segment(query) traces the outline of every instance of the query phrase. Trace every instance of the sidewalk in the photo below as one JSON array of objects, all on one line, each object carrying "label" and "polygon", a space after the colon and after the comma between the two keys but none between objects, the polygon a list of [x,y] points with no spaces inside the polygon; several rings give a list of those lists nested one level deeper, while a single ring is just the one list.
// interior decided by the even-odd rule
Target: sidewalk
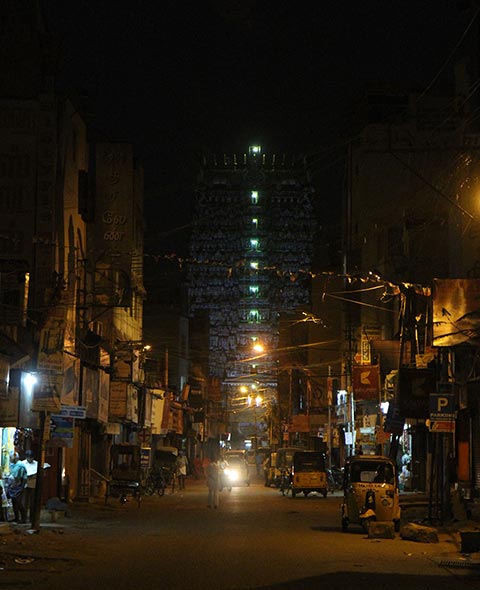
[{"label": "sidewalk", "polygon": [[465,568],[480,569],[480,510],[478,505],[468,516],[464,507],[457,506],[455,511],[456,515],[452,520],[441,523],[435,522],[435,518],[429,523],[429,498],[427,494],[418,492],[401,492],[400,497],[400,503],[402,510],[402,523],[411,522],[433,528],[437,533],[440,542],[450,543],[453,551],[439,555],[438,562],[440,566],[455,568]]}]

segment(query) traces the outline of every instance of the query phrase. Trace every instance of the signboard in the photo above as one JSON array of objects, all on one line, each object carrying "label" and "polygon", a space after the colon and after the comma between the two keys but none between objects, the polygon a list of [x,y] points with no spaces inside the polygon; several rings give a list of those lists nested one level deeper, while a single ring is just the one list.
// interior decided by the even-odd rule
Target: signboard
[{"label": "signboard", "polygon": [[157,389],[153,389],[152,392],[152,407],[151,418],[152,434],[166,434],[167,431],[162,430],[162,424],[164,409],[164,397],[165,391]]},{"label": "signboard", "polygon": [[291,433],[302,432],[306,432],[304,433],[310,432],[310,421],[308,415],[296,415],[292,416],[290,425],[289,426],[289,432]]},{"label": "signboard", "polygon": [[59,447],[72,448],[74,439],[74,418],[58,414],[52,414],[51,416],[49,441],[48,442],[48,446]]},{"label": "signboard", "polygon": [[431,393],[429,402],[430,416],[430,421],[438,421],[453,420],[455,417],[455,397],[453,393]]},{"label": "signboard", "polygon": [[390,440],[390,436],[391,436],[389,432],[385,432],[381,426],[376,426],[375,429],[376,444],[385,444],[389,442]]},{"label": "signboard", "polygon": [[430,422],[429,428],[430,432],[435,432],[439,433],[443,432],[454,433],[455,431],[455,420],[446,420],[444,421],[436,421]]},{"label": "signboard", "polygon": [[19,373],[17,370],[17,378],[15,379],[11,378],[9,386],[6,392],[0,395],[0,427],[15,427],[19,426],[19,408],[20,394]]},{"label": "signboard", "polygon": [[83,406],[72,406],[62,405],[60,412],[56,413],[57,416],[74,418],[81,419],[86,419],[86,408]]},{"label": "signboard", "polygon": [[63,375],[64,375],[61,398],[62,405],[76,405],[78,402],[80,375],[80,360],[68,355],[64,355],[64,362]]},{"label": "signboard", "polygon": [[387,415],[385,421],[384,429],[386,432],[399,435],[403,433],[405,419],[400,412],[400,408],[396,407],[394,403],[390,403],[388,409]]},{"label": "signboard", "polygon": [[471,341],[475,342],[480,324],[478,312],[480,293],[480,283],[477,278],[469,279],[434,279],[433,300],[433,346],[448,347]]},{"label": "signboard", "polygon": [[363,365],[353,367],[352,371],[354,395],[356,400],[378,400],[379,396],[380,382],[380,369],[378,365]]},{"label": "signboard", "polygon": [[63,372],[63,359],[64,337],[64,326],[62,321],[57,321],[51,320],[50,324],[58,324],[51,327],[42,328],[41,333],[37,364],[37,368],[52,371]]},{"label": "signboard", "polygon": [[421,418],[426,419],[429,415],[429,398],[430,392],[434,391],[436,387],[435,371],[428,369],[404,368],[400,368],[398,376],[398,404],[401,415],[405,418]]},{"label": "signboard", "polygon": [[129,275],[131,270],[132,248],[134,241],[134,213],[135,205],[133,145],[126,143],[98,143],[96,151],[96,171],[95,240],[97,250],[103,252],[108,263],[98,265],[96,269],[95,282],[95,301],[97,305],[127,306],[131,304],[131,289],[129,283]]},{"label": "signboard", "polygon": [[371,361],[371,349],[370,342],[366,334],[362,332],[361,339],[361,365],[370,365]]},{"label": "signboard", "polygon": [[63,374],[39,373],[39,383],[35,385],[34,390],[32,408],[34,411],[59,412],[61,408],[61,394],[63,382]]},{"label": "signboard", "polygon": [[127,383],[119,381],[110,381],[109,410],[109,419],[121,418],[125,419],[127,414]]},{"label": "signboard", "polygon": [[138,436],[138,440],[142,447],[147,447],[147,448],[151,447],[152,441],[152,434],[151,429],[147,428],[146,429],[140,430],[137,435]]},{"label": "signboard", "polygon": [[141,448],[140,461],[140,467],[145,470],[149,468],[150,464],[151,448],[147,447],[143,447]]},{"label": "signboard", "polygon": [[327,377],[327,402],[330,407],[332,405],[333,395],[333,378],[331,377]]},{"label": "signboard", "polygon": [[83,381],[82,390],[83,388],[82,400],[87,409],[87,415],[89,418],[98,419],[99,390],[99,371],[88,367],[83,367]]}]

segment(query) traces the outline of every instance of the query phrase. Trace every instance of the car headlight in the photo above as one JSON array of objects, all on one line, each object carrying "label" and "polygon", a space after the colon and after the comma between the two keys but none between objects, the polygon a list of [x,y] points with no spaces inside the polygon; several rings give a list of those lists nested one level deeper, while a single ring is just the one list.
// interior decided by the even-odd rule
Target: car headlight
[{"label": "car headlight", "polygon": [[239,479],[239,475],[238,471],[228,468],[226,470],[225,468],[225,473],[229,479],[233,481],[237,481]]}]

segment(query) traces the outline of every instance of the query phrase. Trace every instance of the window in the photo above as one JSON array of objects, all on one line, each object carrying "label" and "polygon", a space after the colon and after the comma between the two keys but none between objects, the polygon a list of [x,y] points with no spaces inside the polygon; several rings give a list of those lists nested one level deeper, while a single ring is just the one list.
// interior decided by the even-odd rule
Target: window
[{"label": "window", "polygon": [[252,218],[252,224],[255,229],[258,228],[258,219],[256,218]]},{"label": "window", "polygon": [[249,291],[250,295],[257,296],[259,293],[259,289],[258,285],[250,285],[249,287]]},{"label": "window", "polygon": [[254,238],[250,239],[250,246],[252,250],[254,250],[258,251],[259,247],[259,243],[258,239]]},{"label": "window", "polygon": [[256,323],[260,321],[260,315],[258,311],[259,310],[253,309],[248,312],[248,321],[254,323]]},{"label": "window", "polygon": [[259,155],[262,151],[262,149],[260,145],[252,145],[254,146],[249,146],[249,151],[250,155]]},{"label": "window", "polygon": [[251,191],[251,203],[254,204],[258,204],[259,194],[258,196],[258,191]]},{"label": "window", "polygon": [[251,262],[250,263],[250,268],[254,270],[258,270],[259,265],[258,261],[253,261]]}]

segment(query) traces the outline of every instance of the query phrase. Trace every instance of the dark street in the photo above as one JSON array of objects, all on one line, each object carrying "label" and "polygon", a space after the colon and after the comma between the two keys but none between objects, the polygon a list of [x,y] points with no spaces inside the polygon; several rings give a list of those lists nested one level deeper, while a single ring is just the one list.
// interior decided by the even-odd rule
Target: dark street
[{"label": "dark street", "polygon": [[[346,584],[366,588],[375,585],[392,588],[419,588],[427,585],[440,589],[470,588],[479,583],[478,570],[461,567],[460,555],[452,537],[442,533],[438,545],[403,541],[397,533],[395,539],[369,539],[361,530],[354,527],[346,533],[341,532],[339,514],[340,495],[297,497],[283,496],[276,488],[265,488],[258,480],[249,487],[234,487],[231,493],[225,490],[220,494],[219,510],[208,509],[205,482],[188,480],[186,491],[144,498],[140,509],[133,501],[123,505],[112,497],[106,507],[100,502],[87,505],[74,504],[67,518],[54,526],[45,524],[38,536],[18,535],[7,537],[6,552],[34,560],[29,563],[6,567],[2,573],[2,587],[13,588],[32,584],[39,589],[56,587],[117,589],[146,588],[195,589],[312,589],[326,585],[330,588],[344,588]],[[448,562],[452,567],[443,567]]]}]

